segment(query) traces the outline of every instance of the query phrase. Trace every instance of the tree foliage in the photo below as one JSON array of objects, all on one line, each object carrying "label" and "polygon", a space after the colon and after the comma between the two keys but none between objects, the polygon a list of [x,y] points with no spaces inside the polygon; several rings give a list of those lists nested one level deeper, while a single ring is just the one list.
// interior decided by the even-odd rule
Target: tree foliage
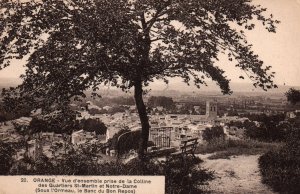
[{"label": "tree foliage", "polygon": [[288,92],[285,93],[286,97],[287,97],[287,101],[294,105],[299,102],[300,102],[300,90],[297,90],[293,88],[290,88]]},{"label": "tree foliage", "polygon": [[[289,134],[292,127],[291,123],[287,121],[284,121],[285,117],[284,114],[269,115],[263,114],[259,114],[261,115],[250,115],[246,116],[251,120],[247,120],[242,123],[241,123],[240,127],[246,128],[245,129],[245,135],[250,138],[259,140],[264,141],[285,141],[288,134]],[[256,123],[252,121],[256,121],[258,123]]]},{"label": "tree foliage", "polygon": [[266,9],[258,5],[253,5],[250,0],[221,0],[217,1],[205,0],[198,1],[194,0],[136,0],[132,1],[124,0],[35,0],[23,2],[12,0],[5,0],[0,2],[0,68],[8,66],[12,59],[22,59],[29,55],[26,65],[26,72],[22,76],[23,82],[17,89],[4,92],[8,98],[17,98],[21,101],[29,103],[35,107],[65,107],[71,97],[85,96],[84,90],[91,88],[96,91],[100,83],[119,87],[124,90],[135,89],[134,95],[142,126],[141,153],[146,146],[149,132],[149,123],[145,106],[142,98],[143,88],[155,79],[159,79],[168,82],[168,78],[175,77],[180,77],[188,84],[193,83],[198,87],[206,83],[204,78],[209,77],[218,84],[224,94],[232,93],[229,86],[230,80],[224,75],[224,71],[215,64],[222,52],[228,56],[228,61],[235,61],[236,67],[242,69],[255,84],[265,90],[276,86],[272,80],[274,72],[270,72],[271,66],[265,65],[252,50],[252,45],[247,42],[244,30],[253,30],[256,21],[262,23],[269,32],[275,32],[275,25],[278,21],[265,14]]},{"label": "tree foliage", "polygon": [[147,105],[150,107],[154,107],[154,108],[158,106],[161,106],[169,110],[170,109],[174,108],[175,105],[173,99],[171,97],[159,96],[151,96],[148,101]]},{"label": "tree foliage", "polygon": [[79,126],[77,122],[75,120],[75,115],[69,112],[70,113],[62,112],[55,112],[41,118],[33,118],[30,123],[28,127],[28,130],[32,132],[30,133],[43,132],[66,133],[69,134],[76,130],[79,130]]},{"label": "tree foliage", "polygon": [[[5,98],[5,102],[6,103],[0,102],[0,122],[3,121],[5,121],[17,119],[21,117],[29,117],[31,112],[31,108],[27,105],[23,104],[24,105],[18,104],[18,102],[11,99]],[[10,107],[6,106],[5,107],[5,103],[7,105],[10,104]]]},{"label": "tree foliage", "polygon": [[106,134],[107,128],[104,123],[99,120],[89,118],[89,119],[84,120],[86,119],[81,120],[80,124],[83,129],[84,130],[90,132],[94,132],[98,135],[99,134],[104,135],[102,134]]}]

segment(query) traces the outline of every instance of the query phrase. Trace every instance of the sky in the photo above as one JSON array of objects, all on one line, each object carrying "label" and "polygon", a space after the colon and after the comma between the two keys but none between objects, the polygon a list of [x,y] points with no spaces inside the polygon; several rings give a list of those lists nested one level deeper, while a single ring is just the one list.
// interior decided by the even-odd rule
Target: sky
[{"label": "sky", "polygon": [[[261,25],[257,25],[256,29],[247,33],[248,41],[253,44],[253,49],[267,65],[272,65],[272,71],[276,72],[274,82],[279,85],[300,86],[300,12],[300,0],[253,0],[253,4],[259,4],[268,9],[267,14],[273,14],[275,19],[281,21],[277,29],[277,33],[269,33]],[[18,78],[24,71],[24,66],[25,60],[22,61],[14,60],[11,66],[0,71],[0,78]],[[237,77],[244,74],[226,60],[221,60],[219,65],[226,71],[226,75],[230,78],[232,82],[243,83],[252,83],[249,79],[242,80]]]},{"label": "sky", "polygon": [[255,0],[252,2],[260,4],[265,7],[268,8],[268,12],[273,14],[275,18],[281,21],[277,29],[277,33],[269,33],[265,30],[261,29],[255,31],[255,33],[248,33],[248,40],[253,43],[255,51],[266,64],[272,65],[273,69],[276,73],[276,77],[275,80],[278,84],[283,85],[300,86],[300,77],[299,79],[300,71],[300,0]]}]

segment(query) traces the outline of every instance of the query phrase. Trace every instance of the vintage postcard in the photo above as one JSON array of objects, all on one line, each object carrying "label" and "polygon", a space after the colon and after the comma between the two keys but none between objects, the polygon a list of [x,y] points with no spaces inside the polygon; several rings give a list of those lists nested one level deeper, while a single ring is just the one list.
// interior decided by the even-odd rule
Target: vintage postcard
[{"label": "vintage postcard", "polygon": [[141,194],[252,193],[300,193],[300,127],[300,35],[300,0],[87,0],[0,0],[0,194],[61,194],[132,193]]}]

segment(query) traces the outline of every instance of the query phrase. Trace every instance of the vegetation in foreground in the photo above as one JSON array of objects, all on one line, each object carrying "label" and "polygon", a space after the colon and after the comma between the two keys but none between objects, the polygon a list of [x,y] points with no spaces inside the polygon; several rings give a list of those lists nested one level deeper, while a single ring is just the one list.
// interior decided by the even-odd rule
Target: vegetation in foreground
[{"label": "vegetation in foreground", "polygon": [[40,174],[43,175],[100,175],[104,176],[123,175],[160,175],[165,176],[165,189],[168,194],[183,194],[204,193],[201,188],[208,183],[206,182],[214,178],[213,173],[200,167],[201,160],[197,158],[188,157],[184,160],[177,158],[172,158],[166,162],[164,161],[150,160],[146,163],[142,162],[138,159],[134,159],[127,163],[126,164],[117,162],[107,162],[99,164],[93,160],[91,156],[83,152],[77,152],[79,151],[71,153],[61,160],[55,160],[49,159],[45,156],[34,162],[29,159],[25,159],[17,163],[11,168],[10,173],[17,175],[21,174],[34,175]]},{"label": "vegetation in foreground", "polygon": [[262,179],[263,183],[267,184],[275,191],[281,193],[286,193],[293,194],[300,193],[300,140],[299,142],[300,136],[300,129],[294,129],[289,138],[286,144],[282,149],[275,151],[270,151],[263,155],[259,159],[259,167],[262,175]]}]

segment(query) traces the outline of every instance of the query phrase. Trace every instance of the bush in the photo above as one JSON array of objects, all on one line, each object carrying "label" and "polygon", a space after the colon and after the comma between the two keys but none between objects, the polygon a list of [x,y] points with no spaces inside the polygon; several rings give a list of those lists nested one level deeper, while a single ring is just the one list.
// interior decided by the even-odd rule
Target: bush
[{"label": "bush", "polygon": [[225,136],[225,134],[223,128],[220,126],[216,126],[211,128],[206,128],[203,132],[203,136],[202,134],[203,140],[210,142],[211,140],[215,140],[217,138],[224,138]]},{"label": "bush", "polygon": [[11,145],[10,145],[6,143],[0,142],[0,159],[1,157],[0,164],[0,174],[2,175],[6,175],[9,171],[13,163],[13,158],[14,150]]},{"label": "bush", "polygon": [[263,182],[272,187],[274,191],[282,193],[300,193],[300,140],[299,142],[300,136],[300,129],[294,129],[289,138],[286,145],[282,149],[278,151],[271,151],[265,154],[259,158],[259,167],[263,178]]},{"label": "bush", "polygon": [[243,123],[245,130],[245,135],[250,138],[262,141],[285,141],[288,133],[290,132],[289,130],[289,126],[290,124],[288,122],[284,121],[284,114],[279,114],[270,116],[264,115],[266,114],[263,114],[259,115],[249,115],[248,118],[259,122],[259,125],[256,125],[254,122],[246,121]]},{"label": "bush", "polygon": [[285,131],[284,128],[281,127],[281,125],[270,127],[265,125],[257,127],[258,126],[255,126],[250,128],[246,128],[245,134],[250,138],[262,141],[284,141],[286,140],[287,132],[289,131]]},{"label": "bush", "polygon": [[81,128],[85,131],[91,132],[95,132],[97,135],[102,134],[100,135],[106,134],[107,130],[107,128],[103,122],[99,120],[95,119],[88,118],[90,119],[85,120],[87,119],[82,119],[80,123]]},{"label": "bush", "polygon": [[166,177],[166,193],[173,194],[186,194],[203,193],[199,186],[207,185],[207,181],[214,179],[213,173],[201,168],[194,164],[198,164],[202,161],[200,159],[194,160],[194,158],[189,157],[184,161],[179,158],[175,158],[163,164],[163,173]]}]

